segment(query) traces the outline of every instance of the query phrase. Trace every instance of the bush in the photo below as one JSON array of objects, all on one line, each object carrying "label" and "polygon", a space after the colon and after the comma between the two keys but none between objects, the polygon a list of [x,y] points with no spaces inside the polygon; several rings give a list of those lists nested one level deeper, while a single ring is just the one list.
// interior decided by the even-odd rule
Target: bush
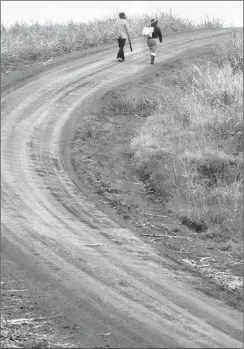
[{"label": "bush", "polygon": [[141,177],[156,194],[164,197],[165,201],[170,203],[170,206],[188,226],[193,227],[198,231],[204,231],[208,228],[208,235],[215,239],[230,240],[234,251],[242,236],[243,174],[243,121],[242,117],[243,107],[243,76],[242,69],[233,69],[232,61],[228,58],[233,56],[233,48],[236,43],[236,37],[232,37],[231,43],[222,58],[222,65],[213,55],[213,61],[209,62],[202,68],[192,64],[190,69],[186,70],[189,75],[185,77],[188,84],[187,88],[168,87],[162,86],[162,92],[157,110],[153,115],[149,116],[136,137],[132,140],[131,147],[136,165],[140,171]]},{"label": "bush", "polygon": [[232,69],[233,73],[240,71],[244,72],[243,71],[243,34],[244,33],[233,30],[231,38],[227,38],[216,46],[214,52],[214,61],[219,65],[217,66],[222,67],[224,64],[228,63]]}]

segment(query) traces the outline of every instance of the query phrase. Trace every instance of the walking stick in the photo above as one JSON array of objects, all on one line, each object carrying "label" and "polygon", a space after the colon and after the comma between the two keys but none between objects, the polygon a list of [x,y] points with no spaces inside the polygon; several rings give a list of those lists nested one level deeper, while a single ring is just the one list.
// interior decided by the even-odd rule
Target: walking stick
[{"label": "walking stick", "polygon": [[129,40],[130,49],[132,52],[132,45],[131,44],[130,37],[127,27],[125,27],[126,33]]}]

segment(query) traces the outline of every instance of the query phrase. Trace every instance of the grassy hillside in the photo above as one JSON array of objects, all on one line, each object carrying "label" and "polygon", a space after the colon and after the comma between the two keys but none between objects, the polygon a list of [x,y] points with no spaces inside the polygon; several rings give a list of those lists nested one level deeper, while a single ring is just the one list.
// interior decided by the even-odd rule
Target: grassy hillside
[{"label": "grassy hillside", "polygon": [[[1,26],[1,71],[3,73],[17,69],[36,61],[45,61],[58,56],[87,48],[111,41],[115,38],[113,27],[114,23],[118,16],[114,15],[113,17],[98,21],[98,20],[86,23],[75,23],[71,21],[64,24],[59,24],[47,23],[42,25],[37,22],[30,25],[24,23],[17,23],[9,27]],[[159,21],[159,25],[164,32],[188,30],[200,28],[218,28],[223,25],[217,18],[210,19],[207,17],[202,22],[194,23],[186,19],[175,16],[171,13],[158,13],[157,16]],[[132,38],[137,38],[141,36],[142,27],[149,24],[151,17],[146,13],[141,15],[135,15],[128,20],[131,30],[131,34]]]},{"label": "grassy hillside", "polygon": [[205,232],[204,238],[214,239],[219,242],[222,249],[229,250],[241,256],[242,252],[243,216],[243,50],[243,39],[240,34],[233,32],[233,36],[215,47],[211,60],[199,66],[190,65],[183,78],[182,83],[169,87],[162,85],[156,112],[147,118],[145,123],[131,143],[131,147],[136,165],[140,172],[141,177],[150,189],[167,201],[169,207],[181,217],[181,221],[191,228],[199,232]]}]

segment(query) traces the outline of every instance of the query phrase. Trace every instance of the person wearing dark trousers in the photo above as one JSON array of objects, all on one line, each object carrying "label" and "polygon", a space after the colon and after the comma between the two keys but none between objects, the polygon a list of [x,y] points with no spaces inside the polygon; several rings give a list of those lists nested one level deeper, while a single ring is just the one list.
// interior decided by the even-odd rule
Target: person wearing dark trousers
[{"label": "person wearing dark trousers", "polygon": [[162,42],[162,34],[160,29],[157,25],[158,21],[156,19],[152,19],[151,21],[151,25],[150,26],[152,31],[151,32],[147,39],[147,44],[150,51],[151,60],[151,64],[154,64],[155,60],[156,53],[157,49],[157,40],[158,38],[161,44]]},{"label": "person wearing dark trousers", "polygon": [[124,47],[126,42],[127,36],[130,43],[131,42],[128,24],[126,20],[126,16],[125,13],[121,12],[123,13],[119,13],[119,18],[116,22],[115,25],[115,29],[119,47],[119,52],[118,50],[117,58],[119,62],[123,62],[125,59],[124,51]]},{"label": "person wearing dark trousers", "polygon": [[117,56],[117,58],[120,62],[125,60],[124,52],[124,48],[126,40],[127,39],[122,38],[118,38],[119,50]]}]

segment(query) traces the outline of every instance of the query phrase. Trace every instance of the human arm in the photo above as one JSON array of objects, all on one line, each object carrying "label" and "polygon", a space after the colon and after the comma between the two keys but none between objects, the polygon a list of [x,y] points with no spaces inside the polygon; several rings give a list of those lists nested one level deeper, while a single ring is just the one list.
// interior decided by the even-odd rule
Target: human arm
[{"label": "human arm", "polygon": [[125,29],[129,42],[131,42],[130,33],[129,27],[126,21],[125,25]]},{"label": "human arm", "polygon": [[162,34],[160,28],[157,27],[157,32],[160,43],[162,43]]},{"label": "human arm", "polygon": [[121,25],[120,21],[118,19],[115,23],[115,26],[114,27],[117,38],[119,39],[124,37],[124,31],[122,26]]}]

